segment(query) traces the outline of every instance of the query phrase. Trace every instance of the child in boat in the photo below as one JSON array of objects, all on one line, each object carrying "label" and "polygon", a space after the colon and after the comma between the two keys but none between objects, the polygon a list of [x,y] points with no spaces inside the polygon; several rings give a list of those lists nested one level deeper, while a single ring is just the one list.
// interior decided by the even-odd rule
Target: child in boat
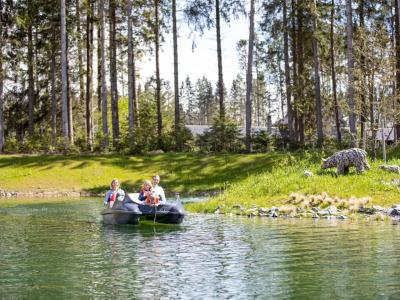
[{"label": "child in boat", "polygon": [[157,205],[159,202],[159,198],[155,195],[154,194],[154,190],[152,184],[149,180],[146,180],[143,185],[140,192],[139,197],[139,202],[140,200],[143,204],[152,205]]},{"label": "child in boat", "polygon": [[105,207],[108,203],[109,205],[109,207],[112,208],[116,200],[117,201],[123,201],[125,197],[125,192],[121,189],[120,188],[119,180],[117,179],[113,179],[110,185],[110,189],[106,194],[105,198],[104,199],[104,205]]}]

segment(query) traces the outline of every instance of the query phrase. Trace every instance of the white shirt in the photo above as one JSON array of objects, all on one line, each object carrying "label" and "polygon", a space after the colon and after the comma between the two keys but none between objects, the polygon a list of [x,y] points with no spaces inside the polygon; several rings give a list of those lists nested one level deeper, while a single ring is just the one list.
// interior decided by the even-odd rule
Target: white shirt
[{"label": "white shirt", "polygon": [[159,203],[164,204],[166,203],[166,199],[164,191],[162,187],[158,185],[154,187],[153,186],[153,191],[154,195],[159,197],[160,199],[159,198]]}]

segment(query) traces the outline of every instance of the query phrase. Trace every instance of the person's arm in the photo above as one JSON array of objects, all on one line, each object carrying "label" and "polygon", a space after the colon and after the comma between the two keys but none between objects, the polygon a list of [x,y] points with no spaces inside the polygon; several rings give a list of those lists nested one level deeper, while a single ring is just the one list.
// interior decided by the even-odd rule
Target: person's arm
[{"label": "person's arm", "polygon": [[118,190],[117,201],[123,201],[125,197],[125,193],[124,190],[120,189]]},{"label": "person's arm", "polygon": [[160,187],[159,194],[159,195],[161,199],[160,203],[165,204],[166,202],[166,197],[164,191],[162,187]]},{"label": "person's arm", "polygon": [[103,204],[105,206],[108,204],[109,200],[110,191],[107,191],[104,199]]},{"label": "person's arm", "polygon": [[139,197],[138,196],[139,201],[145,201],[146,200],[146,196],[144,192],[140,192]]}]

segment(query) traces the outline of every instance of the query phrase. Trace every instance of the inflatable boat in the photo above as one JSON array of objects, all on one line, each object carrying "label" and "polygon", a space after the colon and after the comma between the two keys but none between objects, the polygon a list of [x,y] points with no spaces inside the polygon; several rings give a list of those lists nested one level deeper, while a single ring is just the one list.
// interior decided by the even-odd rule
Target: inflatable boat
[{"label": "inflatable boat", "polygon": [[133,194],[127,194],[123,201],[116,201],[114,205],[110,209],[110,207],[105,208],[101,213],[103,219],[103,223],[110,224],[131,224],[135,225],[139,224],[140,220],[151,220],[158,223],[179,224],[183,221],[185,214],[184,208],[180,201],[172,203],[161,204],[154,206],[143,204],[137,200],[139,195],[135,193]]}]

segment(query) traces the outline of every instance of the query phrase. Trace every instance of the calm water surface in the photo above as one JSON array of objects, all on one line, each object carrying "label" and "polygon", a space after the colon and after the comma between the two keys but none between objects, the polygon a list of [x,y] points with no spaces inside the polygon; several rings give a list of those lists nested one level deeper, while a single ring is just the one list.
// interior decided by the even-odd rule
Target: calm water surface
[{"label": "calm water surface", "polygon": [[341,298],[362,299],[400,299],[400,226],[382,222],[364,222],[315,220],[253,219],[196,214],[188,215],[181,226],[162,225],[118,226],[103,225],[100,221],[101,200],[87,200],[65,204],[20,205],[12,208],[0,208],[0,298],[67,298],[174,299],[333,299]]}]

